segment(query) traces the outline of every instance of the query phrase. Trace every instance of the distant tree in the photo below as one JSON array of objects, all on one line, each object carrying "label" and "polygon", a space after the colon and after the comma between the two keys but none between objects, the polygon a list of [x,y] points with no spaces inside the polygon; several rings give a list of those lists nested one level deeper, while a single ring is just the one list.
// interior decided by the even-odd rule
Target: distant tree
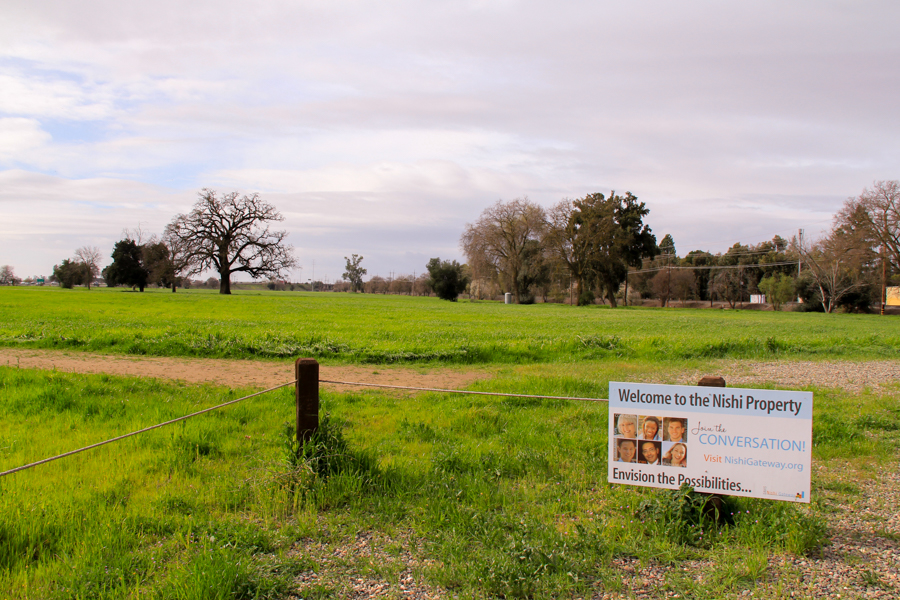
[{"label": "distant tree", "polygon": [[542,291],[542,296],[546,297],[545,291],[551,280],[551,274],[552,264],[547,252],[538,240],[528,240],[523,252],[523,268],[519,273],[518,287],[522,292],[518,303],[525,304],[534,304],[537,291]]},{"label": "distant tree", "polygon": [[737,303],[742,300],[744,287],[743,270],[741,267],[733,268],[721,268],[715,269],[709,281],[708,288],[711,300],[715,298],[727,301],[730,307],[734,309]]},{"label": "distant tree", "polygon": [[76,259],[87,267],[89,274],[85,282],[89,291],[93,279],[100,273],[99,262],[102,257],[100,249],[95,246],[85,246],[76,250],[75,255]]},{"label": "distant tree", "polygon": [[0,285],[13,285],[17,284],[20,280],[15,275],[13,267],[9,265],[3,265],[0,269]]},{"label": "distant tree", "polygon": [[116,243],[112,255],[113,262],[103,270],[103,276],[109,286],[122,285],[139,288],[143,292],[150,274],[143,264],[143,248],[131,239],[125,239]]},{"label": "distant tree", "polygon": [[575,293],[579,304],[588,304],[593,302],[593,293],[589,291],[589,265],[588,236],[583,235],[583,224],[580,213],[571,199],[564,199],[552,207],[548,213],[548,227],[544,242],[566,266],[575,282]]},{"label": "distant tree", "polygon": [[283,221],[283,216],[271,205],[261,200],[258,194],[240,196],[237,192],[226,193],[220,198],[214,190],[203,189],[191,212],[179,215],[166,227],[165,238],[177,241],[185,253],[184,262],[189,265],[191,274],[215,269],[220,275],[220,294],[231,294],[231,275],[236,272],[245,272],[255,279],[265,276],[277,276],[297,264],[292,254],[292,247],[285,243],[287,231],[271,231],[268,223]]},{"label": "distant tree", "polygon": [[795,290],[794,279],[783,273],[765,276],[758,284],[758,288],[766,297],[767,302],[772,304],[774,310],[779,311],[784,303],[789,302],[794,296]]},{"label": "distant tree", "polygon": [[457,261],[442,261],[439,257],[430,259],[426,266],[429,274],[428,284],[434,291],[439,298],[455,302],[459,294],[465,290],[471,280],[464,265],[460,265]]},{"label": "distant tree", "polygon": [[673,260],[677,260],[677,252],[675,246],[674,240],[671,234],[666,234],[658,245],[660,256],[667,264],[672,262]]},{"label": "distant tree", "polygon": [[83,284],[90,279],[91,275],[88,265],[84,263],[74,260],[64,259],[60,265],[54,265],[52,278],[58,282],[62,288],[70,289],[77,285]]},{"label": "distant tree", "polygon": [[689,269],[680,268],[675,270],[671,274],[670,291],[672,296],[678,299],[683,305],[687,300],[695,298],[697,291],[697,282],[695,277],[693,271]]},{"label": "distant tree", "polygon": [[505,202],[498,200],[496,204],[485,209],[474,224],[467,224],[459,242],[474,276],[478,279],[491,279],[494,274],[498,276],[503,290],[511,292],[517,304],[527,291],[522,289],[523,281],[520,275],[526,268],[528,242],[542,239],[545,226],[545,213],[541,207],[526,198],[521,198]]},{"label": "distant tree", "polygon": [[657,272],[655,276],[650,280],[650,286],[654,296],[659,298],[663,307],[667,306],[670,299],[675,298],[679,299],[683,305],[689,299],[694,298],[697,292],[697,282],[692,270],[685,268],[666,268]]},{"label": "distant tree", "polygon": [[666,307],[670,298],[672,297],[671,284],[671,269],[664,269],[657,272],[650,281],[650,287],[654,296],[660,300],[660,306]]},{"label": "distant tree", "polygon": [[847,297],[868,287],[870,283],[867,277],[871,273],[875,257],[874,251],[858,240],[863,233],[837,226],[825,237],[811,244],[804,243],[800,248],[804,267],[814,282],[818,300],[826,313],[831,313]]},{"label": "distant tree", "polygon": [[349,281],[351,287],[351,291],[358,292],[363,289],[363,276],[367,274],[367,269],[361,267],[361,262],[364,257],[353,253],[350,258],[344,256],[346,263],[346,270],[342,275],[342,279]]},{"label": "distant tree", "polygon": [[616,296],[622,283],[627,282],[628,267],[640,266],[644,257],[653,256],[658,253],[655,237],[642,220],[650,211],[629,192],[623,197],[611,192],[608,198],[601,193],[590,194],[574,201],[565,200],[551,209],[546,243],[568,268],[574,280],[579,304],[591,304],[594,299],[593,287],[599,288],[613,307],[617,306]]},{"label": "distant tree", "polygon": [[[617,306],[616,296],[622,283],[626,282],[629,266],[641,266],[641,258],[658,254],[655,237],[642,220],[650,211],[628,191],[623,198],[612,191],[607,198],[603,193],[589,194],[582,199],[573,201],[573,209],[569,226],[573,255],[581,266],[578,272],[571,270],[579,290],[579,305],[590,299],[586,289],[588,283],[600,289],[613,308]],[[579,285],[579,272],[582,281]]]},{"label": "distant tree", "polygon": [[169,249],[165,243],[156,241],[152,241],[142,246],[142,262],[148,273],[147,284],[154,284],[163,287],[172,287],[174,291],[175,272],[174,265],[170,257]]},{"label": "distant tree", "polygon": [[190,240],[179,237],[174,230],[167,227],[162,239],[161,243],[165,245],[167,251],[164,269],[165,274],[173,293],[177,291],[177,286],[190,287],[186,284],[189,280],[188,275],[192,273],[192,259],[191,244]]},{"label": "distant tree", "polygon": [[709,267],[715,264],[715,257],[710,253],[705,251],[695,250],[688,253],[681,262],[685,266],[697,267],[692,270],[696,284],[698,296],[700,300],[710,300],[708,292],[709,288],[709,282],[711,271]]},{"label": "distant tree", "polygon": [[868,229],[870,242],[873,248],[877,245],[894,270],[900,270],[900,180],[876,181],[870,189],[866,187],[858,197],[849,199],[837,216],[836,225],[850,225],[856,229],[863,225]]},{"label": "distant tree", "polygon": [[388,290],[389,284],[382,276],[377,275],[372,277],[369,281],[365,283],[365,288],[367,292],[373,294],[378,293],[385,294]]},{"label": "distant tree", "polygon": [[[627,235],[620,258],[626,264],[626,270],[624,278],[625,288],[624,296],[627,304],[628,288],[627,272],[629,267],[641,267],[644,258],[652,258],[660,253],[656,242],[656,238],[649,227],[643,223],[643,218],[649,214],[649,209],[633,195],[627,191],[625,197],[620,198],[616,213],[616,220],[620,227]],[[612,197],[615,193],[611,192]]]},{"label": "distant tree", "polygon": [[270,278],[266,285],[267,289],[274,291],[286,291],[287,287],[287,283],[285,281],[273,278]]},{"label": "distant tree", "polygon": [[415,296],[423,295],[427,296],[433,291],[429,284],[430,277],[427,273],[422,273],[415,277],[412,284],[413,289],[412,292]]},{"label": "distant tree", "polygon": [[394,278],[390,283],[390,287],[389,291],[394,294],[399,294],[410,295],[412,291],[413,277],[410,275],[401,275]]}]

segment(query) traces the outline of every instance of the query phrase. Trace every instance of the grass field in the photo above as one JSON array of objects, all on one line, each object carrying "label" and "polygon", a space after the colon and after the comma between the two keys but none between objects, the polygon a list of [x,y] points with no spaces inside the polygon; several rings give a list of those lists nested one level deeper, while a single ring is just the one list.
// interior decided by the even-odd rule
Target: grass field
[{"label": "grass field", "polygon": [[837,315],[693,309],[609,309],[602,307],[579,308],[552,304],[523,306],[492,303],[447,302],[432,298],[324,293],[243,292],[223,297],[212,291],[150,291],[139,293],[118,289],[0,288],[0,344],[6,346],[71,349],[139,355],[256,358],[293,358],[307,356],[330,361],[379,364],[394,363],[491,364],[563,362],[610,359],[666,361],[718,358],[797,357],[894,358],[900,345],[900,319],[866,315]]},{"label": "grass field", "polygon": [[[814,471],[811,505],[735,498],[728,508],[734,522],[722,527],[702,518],[692,494],[607,484],[607,408],[601,403],[425,394],[407,398],[380,392],[322,393],[324,422],[319,437],[303,448],[292,443],[293,390],[280,390],[201,417],[0,479],[0,597],[23,598],[323,598],[352,596],[356,580],[387,581],[382,597],[403,597],[400,583],[407,574],[430,589],[458,598],[538,598],[589,597],[596,592],[629,595],[614,562],[627,557],[641,564],[692,565],[692,571],[672,570],[660,595],[692,598],[737,597],[764,579],[772,556],[815,554],[828,539],[823,517],[837,502],[852,503],[860,488],[830,473],[838,471],[863,481],[881,467],[894,467],[900,443],[900,386],[857,393],[815,388],[813,462],[835,468]],[[605,397],[609,380],[696,365],[707,356],[798,358],[896,358],[897,320],[866,316],[691,311],[575,309],[568,307],[449,303],[426,299],[330,294],[190,294],[0,289],[0,344],[163,355],[248,356],[240,347],[257,345],[255,356],[280,356],[262,350],[278,331],[284,340],[329,339],[340,351],[317,355],[335,361],[441,361],[501,365],[477,389],[542,394]],[[239,397],[244,391],[102,375],[80,375],[0,367],[0,471]],[[787,571],[777,589],[762,597],[789,597],[799,581]],[[465,356],[451,353],[464,340],[472,350]]]}]

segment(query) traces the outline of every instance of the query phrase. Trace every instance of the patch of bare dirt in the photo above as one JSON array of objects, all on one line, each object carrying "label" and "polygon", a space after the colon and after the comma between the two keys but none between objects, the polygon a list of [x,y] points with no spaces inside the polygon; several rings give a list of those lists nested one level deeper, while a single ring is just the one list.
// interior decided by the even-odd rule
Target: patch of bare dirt
[{"label": "patch of bare dirt", "polygon": [[[244,360],[122,356],[38,349],[0,348],[0,365],[81,373],[105,373],[115,375],[150,377],[178,380],[190,383],[209,383],[234,387],[268,388],[291,381],[294,375],[294,363]],[[320,379],[402,386],[456,389],[464,387],[476,380],[489,376],[488,372],[469,369],[396,367],[392,366],[334,366],[320,365]],[[327,388],[354,389],[353,386],[322,384]]]}]

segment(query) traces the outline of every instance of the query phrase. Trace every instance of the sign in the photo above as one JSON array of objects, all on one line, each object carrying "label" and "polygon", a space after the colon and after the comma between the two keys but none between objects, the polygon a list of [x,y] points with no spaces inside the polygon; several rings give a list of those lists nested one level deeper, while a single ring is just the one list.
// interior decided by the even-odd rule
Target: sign
[{"label": "sign", "polygon": [[809,503],[813,397],[811,392],[610,382],[609,397],[609,457],[608,482],[673,489],[686,484],[701,492]]},{"label": "sign", "polygon": [[900,306],[900,287],[886,287],[886,306]]}]

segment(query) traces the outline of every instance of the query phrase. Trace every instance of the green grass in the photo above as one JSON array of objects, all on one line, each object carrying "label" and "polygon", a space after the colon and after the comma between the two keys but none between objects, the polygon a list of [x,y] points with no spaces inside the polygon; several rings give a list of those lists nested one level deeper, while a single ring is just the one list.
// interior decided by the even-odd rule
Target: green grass
[{"label": "green grass", "polygon": [[[134,593],[151,598],[280,597],[292,579],[282,573],[289,567],[277,553],[286,545],[277,538],[286,532],[264,526],[293,507],[285,504],[268,469],[282,460],[284,439],[272,431],[282,431],[293,410],[290,389],[258,403],[251,399],[233,407],[5,477],[0,480],[0,593],[1,597],[122,598]],[[0,466],[3,470],[103,440],[237,397],[237,391],[208,387],[185,387],[153,380],[130,379],[97,375],[83,376],[0,367]]]},{"label": "green grass", "polygon": [[[811,505],[736,498],[728,507],[728,526],[705,519],[693,493],[607,484],[607,407],[601,403],[430,394],[402,397],[380,392],[324,393],[321,434],[303,447],[291,442],[293,390],[280,390],[188,421],[0,479],[0,598],[279,598],[292,593],[305,598],[347,597],[351,579],[365,577],[386,582],[386,596],[399,597],[398,577],[410,565],[416,580],[461,598],[548,598],[590,596],[598,590],[627,593],[614,561],[633,560],[640,564],[695,565],[703,579],[673,569],[660,592],[698,598],[737,596],[765,576],[769,557],[785,553],[816,554],[826,539],[822,516],[862,494],[862,481],[879,466],[894,465],[900,444],[900,386],[855,394],[815,387],[813,461],[832,468],[814,470]],[[210,291],[148,291],[0,288],[0,346],[27,348],[62,348],[106,353],[278,359],[311,356],[332,362],[486,364],[493,377],[472,384],[474,390],[604,398],[611,380],[668,382],[683,369],[705,370],[719,358],[897,358],[900,320],[876,316],[697,310],[575,308],[557,305],[512,306],[375,295],[244,292],[224,297]],[[237,398],[244,391],[102,375],[78,375],[0,367],[0,471]],[[371,552],[357,551],[361,539],[371,540]]]},{"label": "green grass", "polygon": [[75,289],[0,287],[0,345],[11,347],[58,348],[133,355],[280,358],[307,356],[334,362],[492,364],[567,362],[608,359],[669,361],[772,357],[833,358],[895,358],[900,347],[900,320],[872,315],[832,315],[749,311],[580,308],[551,304],[525,306],[466,302],[450,303],[433,298],[329,293],[239,292],[227,297],[208,290],[134,292],[120,289]]},{"label": "green grass", "polygon": [[[417,580],[461,597],[558,598],[621,590],[621,580],[611,561],[622,557],[665,564],[701,560],[704,580],[685,579],[676,568],[665,587],[695,597],[725,596],[753,587],[773,553],[817,553],[825,538],[818,498],[833,494],[859,494],[857,486],[813,479],[813,505],[735,498],[728,507],[730,526],[721,526],[703,518],[694,494],[606,484],[606,405],[598,403],[426,394],[410,398],[375,392],[322,395],[324,421],[318,436],[303,446],[290,443],[293,391],[287,388],[178,424],[0,479],[0,598],[277,598],[291,593],[311,598],[346,597],[351,576],[385,580],[395,596],[404,551],[414,557]],[[117,435],[238,397],[241,391],[141,379],[0,368],[0,470]],[[894,460],[900,443],[900,406],[896,395],[852,395],[817,389],[814,461],[840,456],[872,465]],[[511,371],[481,387],[511,387],[538,394],[546,388]],[[381,542],[379,556],[353,552],[361,535]],[[313,572],[321,579],[306,585],[296,577]],[[606,364],[596,376],[605,381],[615,368]]]}]

